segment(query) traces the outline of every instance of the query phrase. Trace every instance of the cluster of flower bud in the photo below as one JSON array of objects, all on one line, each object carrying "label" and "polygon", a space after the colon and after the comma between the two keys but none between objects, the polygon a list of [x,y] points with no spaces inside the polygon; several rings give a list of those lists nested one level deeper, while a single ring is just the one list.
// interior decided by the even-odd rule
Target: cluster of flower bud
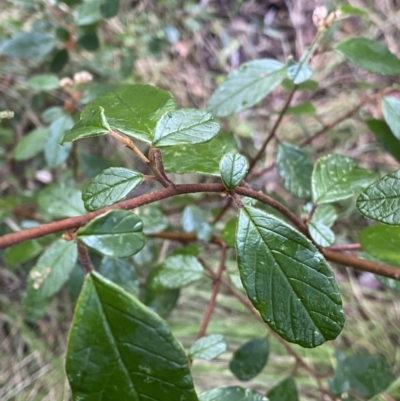
[{"label": "cluster of flower bud", "polygon": [[340,12],[339,11],[333,12],[329,12],[327,7],[325,6],[317,6],[314,10],[312,17],[313,23],[318,29],[326,29],[330,27],[336,19],[340,16]]},{"label": "cluster of flower bud", "polygon": [[60,87],[64,89],[68,88],[74,85],[85,84],[90,83],[93,79],[93,78],[92,74],[86,71],[81,71],[74,74],[73,79],[69,77],[65,77],[61,79],[60,80]]}]

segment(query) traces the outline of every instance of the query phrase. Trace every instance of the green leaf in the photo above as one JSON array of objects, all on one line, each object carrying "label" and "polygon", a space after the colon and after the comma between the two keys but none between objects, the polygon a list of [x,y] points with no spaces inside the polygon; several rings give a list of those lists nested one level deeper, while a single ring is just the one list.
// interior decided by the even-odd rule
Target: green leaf
[{"label": "green leaf", "polygon": [[212,95],[208,102],[207,108],[216,116],[223,117],[249,108],[256,104],[281,83],[285,76],[286,72],[286,65],[276,60],[270,59],[261,59],[252,61],[242,64],[239,68],[232,71]]},{"label": "green leaf", "polygon": [[228,246],[233,248],[235,245],[236,231],[237,221],[238,221],[237,217],[234,217],[227,222],[223,230],[222,231],[221,236]]},{"label": "green leaf", "polygon": [[364,353],[360,353],[348,357],[340,356],[337,361],[337,365],[334,378],[329,380],[329,390],[335,395],[339,396],[344,393],[349,391],[353,391],[361,396],[367,397],[371,397],[385,390],[390,385],[393,380],[393,376],[389,366],[385,359],[381,356]]},{"label": "green leaf", "polygon": [[326,203],[330,203],[349,198],[368,185],[374,180],[374,175],[371,171],[358,167],[356,161],[350,158],[337,154],[330,154],[317,160],[312,175],[312,184],[313,202],[319,204]]},{"label": "green leaf", "polygon": [[[84,120],[90,120],[92,114],[96,127],[101,129],[107,127],[102,119],[99,120],[99,107],[103,107],[106,121],[111,128],[131,137],[141,140],[148,143],[152,143],[155,128],[158,121],[164,114],[175,109],[175,102],[171,95],[165,91],[149,85],[127,85],[106,93],[96,98],[93,102],[86,106],[82,114]],[[91,135],[94,135],[95,129],[90,129]],[[64,141],[76,139],[65,138]]]},{"label": "green leaf", "polygon": [[193,173],[215,175],[219,175],[219,163],[224,154],[236,150],[234,134],[228,133],[224,133],[218,135],[210,141],[204,144],[200,144],[191,146],[187,145],[176,146],[170,148],[166,148],[162,151],[164,167],[167,172],[182,174],[189,173]]},{"label": "green leaf", "polygon": [[222,335],[214,334],[216,335],[211,335],[198,339],[190,348],[188,357],[192,360],[196,359],[211,360],[217,357],[221,354],[226,351],[227,345]]},{"label": "green leaf", "polygon": [[83,191],[82,197],[86,209],[92,211],[115,204],[122,200],[135,188],[143,181],[143,174],[123,168],[112,167],[102,171],[99,175],[98,175],[91,179]]},{"label": "green leaf", "polygon": [[314,73],[314,69],[312,68],[305,62],[296,63],[292,61],[288,66],[287,71],[287,75],[290,80],[294,82],[293,83],[297,85],[302,83],[310,79]]},{"label": "green leaf", "polygon": [[348,38],[338,43],[334,48],[345,57],[349,61],[353,64],[369,72],[380,75],[396,75],[400,74],[400,61],[394,54],[389,51],[387,47],[379,42],[369,39],[361,37],[356,38]]},{"label": "green leaf", "polygon": [[257,376],[264,368],[267,362],[269,354],[269,344],[266,338],[259,339],[255,339],[247,342],[235,351],[230,362],[229,367],[232,372],[238,380],[246,381],[250,380]]},{"label": "green leaf", "polygon": [[316,110],[313,104],[309,102],[304,102],[292,107],[289,107],[286,112],[286,115],[314,115],[316,114]]},{"label": "green leaf", "polygon": [[203,267],[198,260],[194,256],[184,255],[176,255],[167,257],[155,273],[152,279],[152,284],[155,289],[161,287],[171,289],[182,288],[180,287],[186,286],[204,277],[204,271]]},{"label": "green leaf", "polygon": [[78,38],[77,44],[86,50],[90,52],[93,52],[99,49],[100,45],[99,39],[97,34],[95,33],[97,32],[89,32]]},{"label": "green leaf", "polygon": [[332,205],[328,204],[323,204],[317,207],[311,219],[308,224],[309,226],[309,231],[311,236],[318,245],[325,247],[331,246],[335,240],[335,235],[330,228],[333,224],[337,217],[335,209]]},{"label": "green leaf", "polygon": [[213,228],[206,220],[202,209],[197,206],[193,205],[189,205],[184,208],[182,215],[181,220],[182,227],[185,232],[192,233],[196,233],[198,239],[204,241],[208,241],[211,239],[213,232]]},{"label": "green leaf", "polygon": [[41,209],[53,217],[73,217],[85,214],[86,212],[82,199],[82,195],[80,190],[56,183],[47,187],[40,192],[38,196],[38,203]]},{"label": "green leaf", "polygon": [[43,58],[52,51],[55,45],[55,39],[52,35],[36,32],[24,32],[18,34],[14,37],[2,43],[0,50],[1,53],[6,56],[30,60],[33,59]]},{"label": "green leaf", "polygon": [[301,198],[309,198],[311,195],[311,176],[313,167],[309,159],[299,147],[285,142],[281,142],[278,148],[277,159],[277,164],[278,172],[283,181],[285,188],[295,196]]},{"label": "green leaf", "polygon": [[242,155],[238,153],[234,152],[230,152],[223,156],[220,162],[220,170],[221,178],[225,187],[229,190],[233,189],[240,184],[244,177],[246,176],[248,168],[248,162],[246,158]]},{"label": "green leaf", "polygon": [[314,245],[303,235],[282,221],[253,207],[247,207],[240,210],[236,239],[236,245],[239,269],[243,285],[251,301],[266,323],[286,340],[308,348],[315,347],[326,341],[336,338],[342,329],[345,321],[340,294],[332,271]]},{"label": "green leaf", "polygon": [[74,16],[75,23],[79,26],[91,25],[97,22],[102,20],[102,15],[101,15],[99,2],[95,1],[90,2],[85,2],[79,5],[76,9]]},{"label": "green leaf", "polygon": [[384,117],[387,123],[395,137],[400,141],[400,100],[396,98],[387,96],[383,98],[382,103],[382,109]]},{"label": "green leaf", "polygon": [[185,144],[197,144],[206,142],[210,140],[218,134],[220,127],[218,123],[214,121],[212,116],[208,111],[193,109],[182,109],[165,113],[158,122],[155,129],[152,146],[157,147],[175,146]]},{"label": "green leaf", "polygon": [[249,389],[245,389],[237,386],[227,386],[223,387],[220,387],[207,391],[199,395],[199,401],[268,401],[268,399],[262,395],[254,391]]},{"label": "green leaf", "polygon": [[364,16],[368,16],[368,12],[360,8],[351,6],[346,4],[341,4],[343,5],[339,5],[338,10],[342,14],[347,15]]},{"label": "green leaf", "polygon": [[143,400],[174,400],[197,401],[196,395],[187,362],[187,358],[181,346],[173,337],[166,323],[132,296],[114,284],[95,273],[86,276],[85,283],[77,304],[69,338],[66,357],[66,371],[74,400],[91,401],[101,398],[102,401],[128,400],[136,401]]},{"label": "green leaf", "polygon": [[373,183],[360,194],[357,200],[356,205],[359,211],[364,215],[369,218],[379,221],[383,223],[395,225],[400,224],[400,169],[385,176]]},{"label": "green leaf", "polygon": [[30,241],[26,241],[15,245],[9,248],[5,252],[5,259],[7,263],[12,265],[19,264],[23,263],[35,257],[42,251],[42,247],[37,240],[31,240]]},{"label": "green leaf", "polygon": [[60,142],[66,132],[68,132],[74,124],[73,119],[69,115],[65,115],[52,122],[49,128],[49,135],[46,142],[44,150],[45,157],[47,164],[48,168],[54,168],[59,166],[65,162],[69,156],[72,149],[72,144],[68,144],[64,146],[60,146]]},{"label": "green leaf", "polygon": [[144,246],[145,238],[142,232],[143,224],[140,218],[135,214],[129,211],[123,210],[111,210],[94,219],[77,231],[77,238],[87,246],[106,256],[117,258],[124,258],[135,254]]},{"label": "green leaf", "polygon": [[108,133],[111,129],[106,118],[104,114],[104,109],[100,106],[96,108],[90,108],[86,107],[82,113],[79,122],[73,126],[71,130],[65,133],[64,137],[62,138],[61,145],[81,138],[85,138],[89,137],[96,136]]},{"label": "green leaf", "polygon": [[139,294],[139,282],[134,267],[127,260],[123,259],[116,259],[104,257],[99,267],[99,273],[106,278],[110,280],[124,289],[129,293],[137,297]]},{"label": "green leaf", "polygon": [[268,401],[299,401],[296,385],[294,380],[292,377],[288,377],[280,382],[267,393]]},{"label": "green leaf", "polygon": [[[297,90],[298,91],[313,91],[317,90],[319,85],[317,81],[312,80],[308,80],[298,85]],[[286,78],[282,81],[282,85],[283,89],[290,92],[294,89],[294,83],[290,80]]]},{"label": "green leaf", "polygon": [[100,6],[100,10],[103,17],[108,19],[113,17],[117,15],[118,13],[119,5],[120,1],[118,0],[105,0],[105,2]]},{"label": "green leaf", "polygon": [[48,91],[56,89],[59,87],[59,79],[56,75],[48,74],[40,74],[42,75],[37,75],[30,78],[26,81],[26,84],[30,87],[36,90],[41,91]]},{"label": "green leaf", "polygon": [[13,152],[13,156],[16,161],[23,161],[29,159],[33,157],[43,150],[49,131],[47,128],[37,128],[22,138],[18,143]]},{"label": "green leaf", "polygon": [[146,206],[140,207],[137,213],[141,219],[143,223],[143,233],[146,235],[150,235],[155,234],[162,231],[168,227],[169,223],[168,217],[164,215],[158,207],[154,205],[150,205]]},{"label": "green leaf", "polygon": [[369,128],[374,134],[378,140],[382,145],[384,149],[399,161],[400,161],[400,141],[392,132],[390,128],[386,122],[382,120],[374,119],[370,119],[365,121]]},{"label": "green leaf", "polygon": [[388,388],[383,392],[379,394],[378,394],[369,400],[370,401],[380,401],[395,400],[400,399],[400,377],[398,378],[392,382]]},{"label": "green leaf", "polygon": [[400,265],[400,254],[399,250],[400,238],[400,227],[394,227],[381,224],[378,224],[373,226],[368,227],[361,232],[360,238],[360,242],[364,250],[371,255],[383,261]]}]

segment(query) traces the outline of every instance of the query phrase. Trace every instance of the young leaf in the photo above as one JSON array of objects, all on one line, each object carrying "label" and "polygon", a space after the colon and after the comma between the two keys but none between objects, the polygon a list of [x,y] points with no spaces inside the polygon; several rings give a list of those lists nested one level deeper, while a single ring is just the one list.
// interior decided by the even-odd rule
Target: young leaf
[{"label": "young leaf", "polygon": [[345,57],[348,61],[361,68],[372,73],[380,75],[396,75],[400,74],[400,61],[394,54],[390,52],[386,46],[379,42],[365,38],[360,37],[356,38],[348,38],[338,43],[334,48]]},{"label": "young leaf", "polygon": [[316,243],[321,246],[327,247],[333,244],[335,240],[335,236],[330,228],[333,224],[337,217],[335,209],[332,205],[328,204],[324,204],[317,207],[311,219],[308,224],[310,234]]},{"label": "young leaf", "polygon": [[54,36],[38,32],[23,32],[10,39],[3,42],[0,48],[1,53],[6,56],[29,60],[34,59],[43,58],[53,50],[56,42]]},{"label": "young leaf", "polygon": [[382,145],[384,149],[399,161],[400,161],[400,140],[395,136],[386,122],[382,120],[374,119],[370,119],[365,121],[369,128],[374,134],[378,140]]},{"label": "young leaf", "polygon": [[383,98],[382,103],[382,109],[384,117],[393,134],[395,135],[398,140],[400,140],[400,100],[396,98],[387,96]]},{"label": "young leaf", "polygon": [[287,69],[287,75],[290,80],[295,84],[297,85],[302,83],[310,79],[314,73],[314,69],[312,68],[305,62],[297,63],[294,62],[290,63]]},{"label": "young leaf", "polygon": [[155,129],[152,145],[154,147],[174,146],[184,144],[197,144],[207,142],[217,135],[220,129],[219,124],[213,120],[212,116],[208,111],[193,109],[182,109],[165,113],[158,122]]},{"label": "young leaf", "polygon": [[352,196],[357,192],[371,183],[374,179],[374,175],[372,172],[359,167],[353,159],[337,154],[330,154],[317,160],[312,175],[312,184],[313,202],[319,204],[326,203],[330,203],[346,199]]},{"label": "young leaf", "polygon": [[205,241],[209,241],[211,238],[213,233],[213,229],[211,225],[206,221],[203,210],[197,206],[193,205],[187,205],[182,214],[181,221],[182,227],[185,232],[195,232],[199,240]]},{"label": "young leaf", "polygon": [[253,207],[247,207],[240,210],[236,239],[236,245],[239,269],[243,285],[251,301],[266,323],[286,340],[308,348],[315,347],[326,341],[336,338],[342,329],[345,321],[340,294],[332,272],[322,256],[311,242],[303,235],[282,221]]},{"label": "young leaf", "polygon": [[38,204],[43,211],[54,217],[73,217],[85,214],[86,212],[82,199],[82,195],[81,191],[71,187],[67,187],[61,184],[56,183],[47,187],[40,192],[38,196]]},{"label": "young leaf", "polygon": [[190,348],[188,357],[192,360],[195,359],[211,360],[217,357],[221,354],[226,351],[227,346],[225,341],[222,335],[214,334],[216,335],[211,335],[198,339]]},{"label": "young leaf", "polygon": [[13,151],[13,156],[16,161],[23,161],[31,158],[43,150],[47,138],[49,134],[49,130],[46,128],[37,128],[25,136],[19,141],[17,145]]},{"label": "young leaf", "polygon": [[70,131],[66,132],[62,139],[61,144],[64,144],[82,138],[95,136],[105,134],[109,132],[111,128],[104,114],[104,109],[100,106],[96,108],[95,107],[91,108],[86,107],[81,114],[80,119],[78,123],[74,125]]},{"label": "young leaf", "polygon": [[268,390],[267,396],[269,401],[299,401],[296,385],[294,380],[292,377],[288,377],[279,383],[269,391]]},{"label": "young leaf", "polygon": [[114,204],[122,200],[135,188],[143,181],[143,175],[139,173],[123,168],[112,167],[103,171],[98,175],[91,179],[83,191],[82,197],[86,210],[93,211]]},{"label": "young leaf", "polygon": [[233,113],[250,108],[261,100],[269,93],[279,85],[284,78],[286,73],[286,65],[276,60],[270,59],[262,59],[252,61],[242,64],[239,68],[232,71],[212,95],[208,102],[207,108],[216,116],[222,117],[227,116]]},{"label": "young leaf", "polygon": [[127,260],[123,259],[116,259],[104,257],[101,262],[99,269],[99,273],[106,278],[110,280],[124,289],[129,293],[137,297],[139,294],[139,282],[134,267]]},{"label": "young leaf", "polygon": [[381,224],[379,224],[368,227],[361,232],[360,241],[363,249],[372,256],[389,263],[400,264],[400,254],[399,250],[400,238],[400,227],[393,227]]},{"label": "young leaf", "polygon": [[160,287],[171,289],[179,288],[190,284],[202,278],[204,274],[204,269],[196,257],[185,255],[177,255],[175,256],[170,256],[165,259],[152,278],[152,286],[156,289]]},{"label": "young leaf", "polygon": [[56,75],[50,74],[39,74],[41,75],[37,75],[30,78],[26,81],[27,86],[39,91],[48,91],[56,89],[59,87],[59,79]]},{"label": "young leaf", "polygon": [[106,256],[117,258],[124,258],[132,255],[138,252],[144,246],[145,238],[142,232],[143,224],[139,217],[135,214],[129,211],[123,210],[112,210],[94,219],[77,231],[77,238],[87,246]]},{"label": "young leaf", "polygon": [[235,141],[235,137],[230,133],[224,133],[218,135],[210,141],[204,144],[200,144],[192,146],[187,145],[175,146],[170,148],[166,148],[162,150],[164,167],[167,172],[182,174],[189,173],[193,173],[215,175],[219,175],[219,164],[221,157],[228,152],[236,150]]},{"label": "young leaf", "polygon": [[282,179],[286,189],[294,195],[300,198],[309,198],[311,195],[311,176],[313,167],[309,159],[299,147],[285,142],[283,142],[278,146],[277,163],[278,172]]},{"label": "young leaf", "polygon": [[250,380],[258,375],[264,368],[267,362],[269,354],[269,344],[266,338],[262,338],[249,341],[235,351],[230,362],[229,367],[232,372],[238,380],[246,381]]},{"label": "young leaf", "polygon": [[221,178],[225,187],[229,190],[233,189],[240,184],[244,177],[246,176],[248,168],[248,162],[246,158],[238,153],[234,152],[230,152],[223,156],[220,162],[220,170]]},{"label": "young leaf", "polygon": [[102,401],[129,400],[176,400],[197,401],[185,353],[179,343],[173,337],[166,323],[132,296],[111,282],[103,278],[98,273],[91,273],[87,277],[76,307],[75,314],[69,337],[66,358],[66,372],[72,391],[73,400],[91,401],[100,394]]},{"label": "young leaf", "polygon": [[372,184],[360,194],[357,200],[356,205],[359,211],[364,215],[369,218],[388,224],[396,225],[400,224],[400,169],[383,177]]},{"label": "young leaf", "polygon": [[380,356],[366,353],[360,353],[347,357],[340,355],[337,360],[337,365],[334,378],[329,380],[329,389],[333,394],[338,396],[350,390],[355,392],[361,396],[369,398],[384,390],[390,385],[393,380],[393,376],[389,366],[385,359]]},{"label": "young leaf", "polygon": [[[88,125],[91,127],[90,116],[93,116],[94,124],[95,128],[100,128],[99,132],[106,129],[108,126],[126,135],[143,141],[149,143],[153,143],[153,134],[159,119],[166,113],[175,109],[175,102],[171,95],[165,91],[149,85],[127,85],[106,93],[96,98],[93,102],[86,106],[82,114],[84,120],[88,119]],[[64,141],[70,141],[76,139],[74,134],[71,133],[71,137],[64,138]],[[100,107],[104,109],[104,114],[106,117],[106,122],[101,116],[101,111]],[[89,132],[94,135],[96,130],[91,128]],[[87,132],[79,130],[79,137],[82,137],[82,132]]]},{"label": "young leaf", "polygon": [[262,395],[254,391],[249,389],[245,389],[237,386],[223,386],[225,387],[220,387],[207,391],[199,395],[199,401],[268,401],[268,399]]},{"label": "young leaf", "polygon": [[65,162],[69,156],[72,149],[72,144],[68,144],[65,146],[60,145],[61,140],[66,132],[68,132],[74,123],[72,118],[68,115],[63,115],[51,123],[49,130],[49,135],[46,142],[44,149],[44,153],[48,168],[54,168],[59,166]]}]

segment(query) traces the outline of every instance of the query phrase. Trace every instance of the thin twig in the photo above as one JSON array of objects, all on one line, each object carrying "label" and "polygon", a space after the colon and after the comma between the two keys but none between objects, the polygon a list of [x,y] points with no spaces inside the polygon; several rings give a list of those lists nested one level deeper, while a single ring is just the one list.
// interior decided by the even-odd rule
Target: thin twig
[{"label": "thin twig", "polygon": [[90,259],[86,246],[82,243],[78,241],[77,246],[78,250],[78,254],[80,263],[83,268],[84,271],[86,275],[87,274],[91,273],[94,269],[93,265]]},{"label": "thin twig", "polygon": [[149,167],[152,171],[156,177],[159,182],[165,187],[167,187],[174,184],[166,175],[163,165],[161,152],[160,149],[154,148],[151,147],[149,151],[149,156],[150,162]]},{"label": "thin twig", "polygon": [[108,133],[120,142],[126,147],[133,151],[145,165],[149,165],[150,161],[149,160],[140,150],[129,138],[118,133],[112,130],[111,129]]}]

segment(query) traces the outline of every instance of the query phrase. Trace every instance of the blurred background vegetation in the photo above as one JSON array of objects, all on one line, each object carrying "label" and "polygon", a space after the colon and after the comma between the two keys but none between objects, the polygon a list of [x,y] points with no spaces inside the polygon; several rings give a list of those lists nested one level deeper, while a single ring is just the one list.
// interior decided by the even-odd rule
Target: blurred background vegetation
[{"label": "blurred background vegetation", "polygon": [[[51,182],[80,188],[92,177],[106,167],[123,165],[138,170],[135,160],[111,138],[104,137],[83,141],[65,148],[58,148],[58,131],[68,129],[83,107],[101,93],[129,83],[146,83],[168,90],[175,98],[179,107],[206,108],[206,101],[227,73],[244,62],[259,58],[273,58],[285,62],[292,56],[297,61],[315,36],[312,14],[319,2],[311,0],[202,0],[198,1],[164,0],[123,0],[119,2],[111,0],[88,1],[72,0],[1,0],[0,6],[0,82],[0,110],[14,110],[15,118],[0,122],[0,234],[29,227],[53,219],[44,206],[37,205],[37,195]],[[70,395],[63,368],[63,358],[69,326],[82,277],[79,269],[46,309],[44,316],[37,320],[22,301],[27,275],[41,249],[54,238],[45,237],[29,251],[29,260],[20,259],[21,250],[0,250],[0,401],[39,401],[69,400]],[[311,64],[316,70],[313,89],[296,93],[293,105],[312,102],[312,109],[292,111],[281,126],[280,137],[292,142],[313,132],[350,108],[362,97],[366,89],[386,87],[391,81],[374,77],[343,62],[341,57],[329,51],[331,42],[350,36],[363,36],[383,41],[395,55],[400,56],[400,2],[393,0],[352,0],[348,2],[333,1],[326,4],[331,10],[344,3],[366,10],[366,16],[353,16],[333,24]],[[385,286],[369,274],[355,275],[353,271],[341,269],[337,276],[344,299],[347,318],[345,330],[337,340],[312,350],[293,347],[318,371],[331,377],[335,363],[334,350],[354,352],[362,350],[384,356],[396,378],[400,375],[400,316],[399,285],[393,282]],[[208,333],[225,334],[230,350],[213,362],[196,361],[193,366],[194,383],[200,391],[238,382],[227,367],[232,352],[245,341],[265,335],[265,326],[255,321],[232,297],[221,294]],[[399,168],[399,162],[379,146],[374,135],[355,115],[313,143],[312,157],[335,151],[357,159],[362,165],[383,173]],[[287,83],[263,101],[262,106],[222,120],[223,129],[239,135],[241,152],[248,156],[254,155],[286,98],[291,84]],[[194,342],[212,288],[208,281],[182,290],[177,306],[167,318],[173,332],[186,348]],[[294,371],[302,400],[320,400],[316,384],[304,371],[297,371],[293,359],[274,338],[270,338],[271,352],[267,366],[248,386],[263,392]],[[133,261],[138,273],[144,272],[175,245],[155,239]],[[46,40],[13,58],[6,54],[4,44],[22,32],[45,35]],[[336,231],[343,241],[356,242],[364,220],[352,217],[351,226],[344,217],[352,215],[352,206],[344,203],[340,210],[342,220]],[[295,207],[301,207],[279,186],[276,171],[272,169],[256,182],[260,189],[272,191]],[[380,107],[372,102],[360,112],[365,117],[382,118]],[[169,204],[169,225],[179,224],[180,203]],[[71,87],[59,80],[87,70],[92,78],[75,81]],[[216,215],[223,204],[212,199],[205,207],[209,216]],[[273,161],[274,150],[271,146],[265,158],[265,167]],[[211,266],[218,263],[205,248],[203,255]],[[173,179],[178,183],[188,179],[178,175]],[[183,202],[195,202],[197,197],[186,197]]]}]

